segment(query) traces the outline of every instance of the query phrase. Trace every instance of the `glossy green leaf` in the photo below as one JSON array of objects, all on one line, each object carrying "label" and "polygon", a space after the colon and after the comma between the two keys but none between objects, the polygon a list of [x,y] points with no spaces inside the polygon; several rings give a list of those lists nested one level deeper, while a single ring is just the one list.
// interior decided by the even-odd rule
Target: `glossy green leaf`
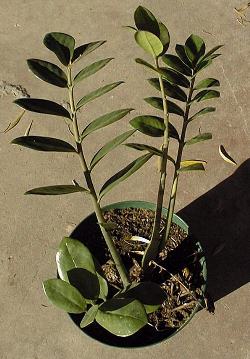
[{"label": "glossy green leaf", "polygon": [[117,82],[113,83],[104,86],[94,91],[93,91],[82,98],[77,104],[76,108],[79,109],[86,104],[91,101],[103,95],[112,90],[121,84],[125,82],[122,81]]},{"label": "glossy green leaf", "polygon": [[192,34],[187,40],[185,44],[185,48],[186,54],[191,63],[195,65],[200,58],[204,55],[205,51],[205,44],[203,40],[203,39],[196,35]]},{"label": "glossy green leaf", "polygon": [[[147,98],[144,98],[145,101],[153,107],[163,111],[163,103],[162,98],[158,97],[151,97]],[[179,106],[174,103],[170,101],[167,101],[168,111],[170,113],[172,113],[180,116],[184,116],[184,112]]]},{"label": "glossy green leaf", "polygon": [[152,154],[145,154],[132,162],[127,166],[114,175],[107,181],[105,183],[101,189],[99,196],[99,198],[101,198],[115,186],[126,179],[142,167],[152,156]]},{"label": "glossy green leaf", "polygon": [[180,58],[174,55],[169,54],[167,55],[163,55],[162,58],[163,62],[168,66],[184,75],[188,76],[192,76],[192,70],[180,60]]},{"label": "glossy green leaf", "polygon": [[113,334],[117,336],[126,337],[132,335],[138,331],[147,324],[147,316],[143,305],[137,300],[112,298],[100,306],[95,319],[100,325]]},{"label": "glossy green leaf", "polygon": [[113,58],[108,58],[106,59],[100,60],[88,66],[83,69],[75,76],[74,81],[74,85],[75,85],[84,79],[94,74],[101,69],[107,65]]},{"label": "glossy green leaf", "polygon": [[170,42],[170,37],[169,32],[167,28],[163,23],[159,22],[160,35],[159,36],[161,42],[163,46],[163,50],[161,54],[161,55],[164,54],[168,50]]},{"label": "glossy green leaf", "polygon": [[[134,128],[143,133],[150,136],[155,137],[162,137],[164,134],[165,127],[164,120],[161,118],[157,116],[143,115],[145,116],[138,116],[131,120],[130,123]],[[169,136],[176,139],[179,139],[178,133],[174,127],[170,122],[169,125]]]},{"label": "glossy green leaf", "polygon": [[143,133],[150,136],[157,137],[162,137],[164,134],[165,127],[164,120],[161,118],[157,116],[143,115],[145,116],[138,116],[134,118],[130,121],[131,126]]},{"label": "glossy green leaf", "polygon": [[50,279],[43,282],[44,291],[49,300],[55,305],[61,309],[65,310],[66,312],[73,313],[83,313],[86,309],[86,302],[78,290],[68,283],[62,280],[58,279]]},{"label": "glossy green leaf", "polygon": [[80,327],[83,328],[84,328],[90,324],[94,321],[99,307],[99,305],[94,305],[89,308],[89,309],[85,314],[83,318],[80,323]]},{"label": "glossy green leaf", "polygon": [[26,192],[25,194],[42,195],[58,195],[74,193],[79,192],[89,192],[88,190],[82,187],[73,185],[52,185],[54,186],[41,187],[32,189]]},{"label": "glossy green leaf", "polygon": [[212,139],[212,134],[210,133],[204,133],[200,134],[194,137],[189,140],[188,139],[185,143],[186,145],[190,145],[203,141]]},{"label": "glossy green leaf", "polygon": [[91,161],[90,166],[91,171],[99,161],[111,151],[121,144],[122,143],[132,135],[137,130],[130,130],[124,133],[123,133],[110,141],[101,148],[94,156]]},{"label": "glossy green leaf", "polygon": [[194,73],[196,74],[207,67],[212,64],[212,59],[208,58],[204,60],[200,62],[199,62],[195,68],[195,69]]},{"label": "glossy green leaf", "polygon": [[144,31],[137,31],[135,34],[135,39],[138,45],[142,48],[148,53],[154,57],[158,57],[162,52],[163,50],[163,46],[159,38],[155,35],[150,32]]},{"label": "glossy green leaf", "polygon": [[75,41],[75,39],[71,36],[70,35],[58,32],[53,32],[45,35],[44,40],[44,45],[50,50],[55,53],[61,63],[66,66],[70,63],[74,53]]},{"label": "glossy green leaf", "polygon": [[65,281],[69,281],[68,275],[68,271],[75,268],[80,268],[88,270],[91,273],[95,275],[96,273],[95,266],[92,254],[89,250],[84,244],[77,240],[71,238],[65,237],[61,242],[58,251],[56,255],[56,261],[57,265],[58,273],[61,279]]},{"label": "glossy green leaf", "polygon": [[54,138],[49,137],[33,136],[23,136],[15,139],[10,143],[18,145],[25,147],[39,151],[43,151],[45,152],[49,151],[56,152],[76,152],[75,148],[73,146],[66,142],[62,140]]},{"label": "glossy green leaf", "polygon": [[212,55],[219,49],[225,45],[219,45],[217,46],[216,46],[210,50],[205,54],[203,56],[199,61],[202,61],[206,59],[211,57],[211,55]]},{"label": "glossy green leaf", "polygon": [[155,155],[162,157],[162,151],[152,146],[147,145],[143,144],[135,143],[126,143],[125,146],[141,151],[146,151]]},{"label": "glossy green leaf", "polygon": [[96,274],[82,268],[71,268],[67,273],[69,283],[75,287],[82,295],[85,299],[93,301],[98,299],[100,291],[100,287],[98,278]]},{"label": "glossy green leaf", "polygon": [[189,121],[191,121],[200,116],[204,115],[208,113],[215,112],[216,110],[216,108],[214,107],[207,107],[203,108],[203,109],[199,111],[191,117],[190,116]]},{"label": "glossy green leaf", "polygon": [[44,81],[59,87],[66,88],[68,83],[66,74],[56,65],[53,64],[49,62],[37,59],[28,59],[27,62],[29,69],[40,79]]},{"label": "glossy green leaf", "polygon": [[184,160],[186,161],[181,161],[179,170],[177,171],[180,172],[191,171],[196,170],[200,170],[204,171],[205,169],[204,164],[206,164],[206,161],[196,160]]},{"label": "glossy green leaf", "polygon": [[[183,90],[178,86],[174,85],[169,82],[165,80],[163,80],[164,89],[167,96],[178,100],[184,102],[188,101],[187,100],[187,96]],[[159,80],[158,78],[152,78],[148,80],[150,84],[158,90],[160,91],[160,87]]]},{"label": "glossy green leaf", "polygon": [[143,65],[148,68],[156,72],[158,72],[157,68],[156,68],[152,65],[144,60],[139,58],[137,58],[135,59],[136,63]]},{"label": "glossy green leaf", "polygon": [[188,88],[190,87],[190,83],[188,79],[183,75],[169,68],[161,68],[160,70],[160,74],[169,82],[175,85],[176,85],[183,87]]},{"label": "glossy green leaf", "polygon": [[25,113],[25,109],[24,112],[23,110],[19,116],[18,114],[18,116],[13,122],[9,123],[5,130],[0,132],[2,133],[6,133],[8,132],[17,126],[23,117]]},{"label": "glossy green leaf", "polygon": [[175,48],[175,50],[177,54],[181,61],[191,69],[192,69],[193,66],[192,65],[186,54],[185,46],[183,45],[177,44]]},{"label": "glossy green leaf", "polygon": [[83,57],[87,55],[98,48],[106,42],[107,41],[95,41],[97,42],[93,42],[82,45],[78,47],[74,50],[74,53],[72,59],[72,63],[74,63],[81,59]]},{"label": "glossy green leaf", "polygon": [[158,37],[159,37],[160,33],[159,25],[158,22],[155,17],[149,10],[142,6],[140,6],[135,10],[134,17],[135,24],[138,30],[141,30],[146,31],[152,33]]},{"label": "glossy green leaf", "polygon": [[229,154],[226,150],[223,145],[220,145],[219,148],[219,152],[220,156],[224,159],[223,160],[231,164],[236,165],[238,164],[235,161]]},{"label": "glossy green leaf", "polygon": [[220,92],[215,90],[201,90],[192,100],[192,101],[196,101],[198,102],[206,100],[220,97]]},{"label": "glossy green leaf", "polygon": [[96,119],[89,124],[83,131],[81,135],[81,138],[82,140],[88,135],[94,131],[95,131],[106,126],[111,124],[121,119],[133,110],[134,109],[128,108],[130,109],[123,109],[114,111],[110,113],[104,115]]},{"label": "glossy green leaf", "polygon": [[141,282],[131,286],[131,288],[130,288],[125,291],[118,294],[118,297],[135,299],[139,300],[142,304],[147,305],[157,305],[161,304],[166,300],[167,296],[166,292],[160,287],[160,285],[153,282],[148,281],[146,282]]},{"label": "glossy green leaf", "polygon": [[205,79],[201,81],[196,85],[194,89],[196,90],[212,87],[220,86],[220,82],[216,79],[212,78],[208,78],[206,79]]},{"label": "glossy green leaf", "polygon": [[65,117],[71,119],[69,112],[62,106],[58,104],[55,102],[43,99],[29,98],[20,98],[16,100],[15,99],[14,103],[28,111],[45,114],[60,116]]}]

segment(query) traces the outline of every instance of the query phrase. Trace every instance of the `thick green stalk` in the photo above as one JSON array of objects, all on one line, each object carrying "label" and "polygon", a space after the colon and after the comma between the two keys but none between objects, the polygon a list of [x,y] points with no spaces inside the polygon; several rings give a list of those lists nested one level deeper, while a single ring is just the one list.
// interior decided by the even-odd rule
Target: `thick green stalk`
[{"label": "thick green stalk", "polygon": [[[167,168],[168,151],[169,143],[169,131],[168,127],[169,121],[169,115],[166,95],[163,82],[162,75],[158,74],[163,104],[164,118],[165,129],[164,132],[162,150],[162,155],[160,171],[160,181],[158,189],[157,201],[154,222],[153,230],[150,242],[146,250],[143,260],[143,268],[147,267],[150,261],[155,259],[158,253],[158,249],[160,244],[159,235],[160,229],[161,215],[162,217],[163,200],[165,191]],[[159,68],[158,57],[156,60],[156,66],[158,70]]]},{"label": "thick green stalk", "polygon": [[168,207],[168,211],[167,216],[166,225],[164,229],[161,245],[161,249],[163,249],[168,240],[169,235],[173,217],[175,205],[178,186],[178,182],[179,176],[178,170],[180,169],[180,165],[185,144],[186,129],[187,129],[189,114],[191,103],[192,95],[194,90],[195,76],[194,76],[191,81],[188,98],[184,115],[183,120],[183,124],[178,150],[174,173],[173,180],[170,197]]},{"label": "thick green stalk", "polygon": [[71,71],[71,67],[69,64],[68,69],[68,83],[69,97],[73,127],[73,131],[78,153],[86,182],[88,188],[91,196],[95,213],[102,233],[105,240],[107,246],[113,259],[122,281],[124,287],[126,288],[129,284],[129,279],[125,267],[110,235],[106,230],[101,224],[105,223],[101,208],[99,204],[96,192],[92,180],[90,171],[86,162],[80,138],[79,130],[77,120],[73,89],[72,75]]}]

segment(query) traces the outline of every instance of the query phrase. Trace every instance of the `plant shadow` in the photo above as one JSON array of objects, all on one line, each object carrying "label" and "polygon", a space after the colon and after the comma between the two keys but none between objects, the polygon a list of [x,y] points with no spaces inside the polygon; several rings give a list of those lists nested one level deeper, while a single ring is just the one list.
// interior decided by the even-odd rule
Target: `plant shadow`
[{"label": "plant shadow", "polygon": [[212,189],[181,210],[177,213],[189,224],[191,233],[200,241],[204,250],[206,256],[208,273],[208,291],[215,302],[249,282],[250,274],[250,248],[249,244],[250,228],[250,159],[247,159],[232,175]]}]

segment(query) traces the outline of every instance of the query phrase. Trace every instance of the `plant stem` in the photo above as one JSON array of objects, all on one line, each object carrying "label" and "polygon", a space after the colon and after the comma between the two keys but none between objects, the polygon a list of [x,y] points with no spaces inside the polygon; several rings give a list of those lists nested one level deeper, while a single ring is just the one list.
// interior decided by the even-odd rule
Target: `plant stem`
[{"label": "plant stem", "polygon": [[[164,118],[164,123],[165,127],[164,132],[162,150],[162,155],[160,171],[160,181],[158,189],[157,201],[154,222],[153,230],[150,242],[145,252],[143,260],[143,268],[148,267],[150,261],[156,258],[160,242],[159,237],[161,217],[162,215],[163,201],[165,189],[166,182],[167,166],[168,153],[169,141],[169,115],[166,95],[163,82],[162,75],[158,74],[163,104]],[[156,58],[155,63],[158,70],[159,66],[158,58]]]},{"label": "plant stem", "polygon": [[68,79],[68,85],[70,106],[72,119],[73,129],[74,136],[77,148],[77,152],[79,156],[81,165],[86,182],[88,188],[91,196],[95,213],[103,236],[105,240],[107,246],[113,259],[122,281],[124,288],[125,288],[130,284],[127,272],[119,254],[111,237],[107,230],[100,224],[105,224],[105,221],[98,199],[91,176],[90,171],[86,162],[81,142],[77,120],[76,109],[74,98],[74,94],[73,90],[74,86],[73,84],[72,77],[71,66],[69,65],[67,69]]},{"label": "plant stem", "polygon": [[183,119],[183,124],[178,150],[174,173],[173,180],[170,197],[169,201],[168,208],[166,223],[163,234],[163,239],[161,243],[161,249],[164,248],[168,240],[169,235],[173,217],[175,205],[178,186],[179,172],[183,151],[185,144],[186,129],[187,129],[189,114],[191,103],[192,95],[194,90],[195,76],[194,76],[191,81],[188,98],[186,104],[185,112]]}]

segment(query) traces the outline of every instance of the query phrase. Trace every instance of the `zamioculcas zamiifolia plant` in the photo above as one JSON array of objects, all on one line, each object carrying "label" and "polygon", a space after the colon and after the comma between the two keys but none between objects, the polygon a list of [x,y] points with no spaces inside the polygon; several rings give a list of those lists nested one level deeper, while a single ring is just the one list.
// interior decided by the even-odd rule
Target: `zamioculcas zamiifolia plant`
[{"label": "zamioculcas zamiifolia plant", "polygon": [[[44,289],[47,296],[52,303],[70,313],[84,313],[80,326],[83,328],[95,321],[112,334],[123,337],[131,336],[149,323],[149,315],[156,312],[166,300],[167,295],[161,282],[152,280],[151,274],[154,270],[151,265],[155,265],[168,240],[173,217],[179,177],[184,171],[205,170],[205,161],[200,159],[181,159],[185,147],[213,138],[211,133],[198,133],[192,138],[186,138],[186,131],[189,124],[195,122],[196,118],[215,111],[215,107],[206,107],[193,111],[197,104],[209,99],[218,98],[221,94],[213,88],[219,86],[219,81],[213,78],[200,79],[200,74],[219,55],[216,51],[222,46],[218,46],[206,52],[205,42],[198,35],[191,35],[183,45],[176,45],[176,55],[169,54],[170,37],[167,27],[156,19],[152,13],[140,5],[135,12],[135,27],[128,26],[134,30],[136,43],[152,57],[151,63],[139,58],[135,62],[145,66],[156,75],[148,82],[160,92],[160,97],[146,97],[145,101],[162,113],[162,117],[149,115],[138,116],[129,121],[133,128],[111,140],[96,152],[90,163],[87,163],[83,146],[85,138],[96,131],[121,119],[131,112],[131,108],[119,109],[101,116],[80,129],[78,115],[82,115],[85,105],[120,85],[122,81],[105,85],[75,101],[74,88],[81,85],[82,81],[107,65],[112,59],[103,59],[85,67],[73,76],[76,62],[102,45],[105,41],[98,41],[75,47],[75,40],[71,35],[55,32],[47,34],[44,39],[45,46],[55,53],[63,68],[44,60],[28,59],[29,69],[39,78],[53,85],[63,88],[68,92],[69,102],[69,110],[50,100],[29,98],[18,99],[14,102],[25,110],[57,116],[64,118],[74,145],[60,139],[30,135],[30,126],[26,135],[15,139],[13,143],[40,151],[69,152],[79,157],[82,171],[84,176],[85,186],[80,185],[74,179],[72,185],[55,185],[29,190],[26,194],[43,195],[56,195],[80,192],[91,198],[97,220],[111,257],[120,278],[119,287],[110,287],[100,265],[95,257],[98,253],[93,253],[80,241],[70,238],[64,238],[60,244],[56,259],[59,279],[50,279],[44,282]],[[143,252],[141,281],[133,281],[126,267],[111,235],[116,223],[106,222],[101,207],[101,199],[115,186],[138,170],[153,156],[160,158],[160,176],[154,222],[151,239],[136,238],[132,240],[147,243],[147,248]],[[128,139],[136,130],[150,136],[163,138],[158,148],[146,144],[126,143],[127,147],[146,152],[106,181],[98,193],[92,179],[92,172],[104,156]],[[174,166],[174,171],[166,221],[162,232],[161,221],[168,163]],[[182,128],[179,134],[171,121],[172,113],[181,119]],[[176,141],[178,145],[176,157],[169,154],[169,141]],[[16,121],[10,128],[16,126]]]},{"label": "zamioculcas zamiifolia plant", "polygon": [[[152,64],[138,57],[135,62],[144,66],[157,76],[149,79],[149,83],[160,92],[160,97],[153,97],[145,98],[146,102],[163,113],[162,117],[148,115],[138,116],[131,120],[130,124],[139,131],[150,136],[163,138],[159,148],[137,143],[130,143],[126,145],[138,150],[145,150],[161,158],[160,177],[154,225],[151,240],[146,249],[143,258],[143,267],[146,271],[151,260],[155,260],[158,254],[165,246],[168,240],[175,206],[179,177],[183,172],[200,170],[204,171],[206,161],[199,159],[182,159],[183,152],[186,147],[212,138],[212,133],[198,133],[192,138],[186,138],[187,127],[199,117],[215,111],[215,107],[203,107],[197,111],[196,104],[203,101],[219,97],[221,93],[213,88],[220,86],[219,80],[212,78],[200,79],[200,75],[205,68],[212,64],[213,60],[221,54],[215,53],[222,45],[217,46],[207,52],[203,39],[193,34],[187,39],[184,45],[177,44],[175,48],[176,55],[168,53],[170,38],[168,30],[164,24],[158,21],[150,11],[140,5],[135,12],[135,42],[152,57]],[[174,167],[174,172],[169,202],[167,205],[168,211],[165,228],[160,236],[160,226],[166,182],[168,160]],[[182,128],[179,134],[171,122],[171,114],[179,116],[182,121]],[[169,155],[169,140],[178,141],[178,150],[175,158]],[[178,103],[172,102],[170,98],[178,101]],[[197,112],[191,111],[193,106]]]}]

